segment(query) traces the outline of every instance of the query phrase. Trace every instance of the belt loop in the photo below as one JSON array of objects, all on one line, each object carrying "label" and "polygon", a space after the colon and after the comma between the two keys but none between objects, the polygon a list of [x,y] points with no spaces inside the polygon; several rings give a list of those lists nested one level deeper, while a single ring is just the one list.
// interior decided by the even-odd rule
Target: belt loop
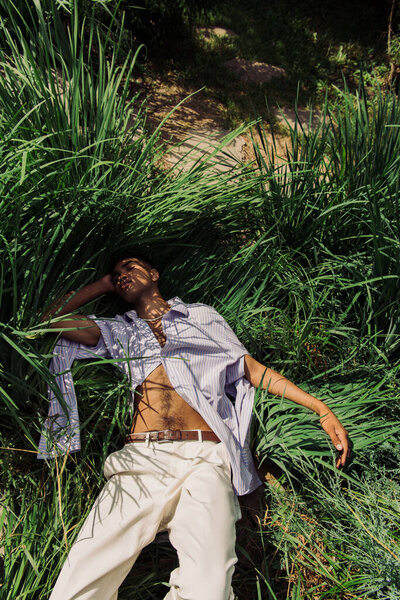
[{"label": "belt loop", "polygon": [[200,430],[196,430],[198,431],[198,440],[199,442],[203,442],[203,439],[202,430],[198,429]]},{"label": "belt loop", "polygon": [[149,447],[150,443],[150,432],[146,432],[146,436],[145,440],[146,442],[146,446]]}]

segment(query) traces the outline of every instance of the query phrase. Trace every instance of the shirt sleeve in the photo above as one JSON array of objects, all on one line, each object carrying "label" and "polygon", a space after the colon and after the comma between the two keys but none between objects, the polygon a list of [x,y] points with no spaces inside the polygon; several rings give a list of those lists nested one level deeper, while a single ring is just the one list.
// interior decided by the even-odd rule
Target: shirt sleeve
[{"label": "shirt sleeve", "polygon": [[111,355],[107,347],[105,335],[111,336],[110,328],[105,320],[98,319],[93,315],[88,315],[100,327],[101,333],[97,346],[91,346],[74,342],[61,337],[55,346],[49,369],[55,378],[56,390],[48,387],[49,408],[48,415],[43,425],[42,432],[38,448],[37,459],[43,459],[52,458],[58,454],[62,454],[79,451],[81,447],[78,408],[71,368],[75,359],[88,359],[96,357],[110,358]]},{"label": "shirt sleeve", "polygon": [[247,349],[240,341],[232,329],[226,321],[213,307],[208,307],[210,308],[213,320],[213,330],[214,328],[219,343],[221,343],[226,351],[230,355],[231,360],[226,370],[226,383],[228,386],[244,376],[244,356],[249,353]]},{"label": "shirt sleeve", "polygon": [[239,440],[243,448],[248,448],[250,426],[254,404],[254,389],[245,377],[244,357],[249,354],[248,350],[240,341],[229,325],[225,320],[216,310],[212,308],[213,316],[218,332],[218,338],[223,344],[229,357],[229,362],[226,368],[225,385],[225,391],[235,398],[235,410],[237,417],[239,428]]}]

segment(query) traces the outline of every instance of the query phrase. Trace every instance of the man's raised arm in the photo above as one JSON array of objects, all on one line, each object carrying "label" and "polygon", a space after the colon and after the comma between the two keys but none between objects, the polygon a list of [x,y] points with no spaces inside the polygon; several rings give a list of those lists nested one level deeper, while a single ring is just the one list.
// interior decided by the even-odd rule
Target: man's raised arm
[{"label": "man's raised arm", "polygon": [[[43,322],[52,317],[59,317],[63,315],[72,313],[80,307],[107,292],[115,290],[112,280],[111,275],[108,274],[93,283],[87,285],[77,291],[72,291],[56,301],[45,314],[42,319]],[[72,329],[69,331],[64,331],[61,335],[67,339],[80,343],[93,346],[97,345],[101,333],[99,328],[94,321],[83,315],[75,315],[65,319],[50,323],[50,327],[60,329]]]}]

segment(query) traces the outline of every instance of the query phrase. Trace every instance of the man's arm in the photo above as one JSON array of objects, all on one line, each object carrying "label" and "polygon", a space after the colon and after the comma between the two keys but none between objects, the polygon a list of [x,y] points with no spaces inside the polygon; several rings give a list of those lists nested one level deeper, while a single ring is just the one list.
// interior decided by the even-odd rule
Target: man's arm
[{"label": "man's arm", "polygon": [[259,387],[261,382],[262,389],[267,389],[272,394],[284,397],[310,409],[319,415],[322,427],[330,437],[336,449],[341,452],[336,462],[336,467],[344,466],[350,452],[350,446],[347,432],[334,414],[324,402],[305,392],[285,377],[272,369],[266,367],[257,361],[249,355],[246,355],[244,363],[245,369],[245,376],[254,387]]},{"label": "man's arm", "polygon": [[[81,306],[110,291],[115,291],[110,274],[108,274],[97,281],[85,286],[79,290],[70,292],[55,302],[45,314],[42,319],[43,322],[52,317],[58,317],[67,314],[72,313]],[[75,315],[63,320],[58,320],[49,324],[51,328],[64,329],[72,329],[69,331],[64,331],[61,335],[67,339],[80,343],[93,346],[97,345],[101,333],[99,328],[94,321],[83,315]]]}]

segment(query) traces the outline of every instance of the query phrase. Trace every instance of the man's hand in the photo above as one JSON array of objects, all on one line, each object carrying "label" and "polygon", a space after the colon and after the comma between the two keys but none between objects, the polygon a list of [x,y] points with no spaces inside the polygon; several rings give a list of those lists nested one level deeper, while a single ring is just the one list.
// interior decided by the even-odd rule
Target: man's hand
[{"label": "man's hand", "polygon": [[350,444],[347,431],[346,430],[335,415],[328,409],[326,413],[321,415],[320,420],[322,427],[331,439],[334,446],[340,453],[336,461],[336,467],[338,468],[344,465],[350,454]]},{"label": "man's hand", "polygon": [[104,290],[104,294],[106,292],[111,292],[116,293],[116,290],[113,282],[111,273],[108,273],[98,280]]}]

